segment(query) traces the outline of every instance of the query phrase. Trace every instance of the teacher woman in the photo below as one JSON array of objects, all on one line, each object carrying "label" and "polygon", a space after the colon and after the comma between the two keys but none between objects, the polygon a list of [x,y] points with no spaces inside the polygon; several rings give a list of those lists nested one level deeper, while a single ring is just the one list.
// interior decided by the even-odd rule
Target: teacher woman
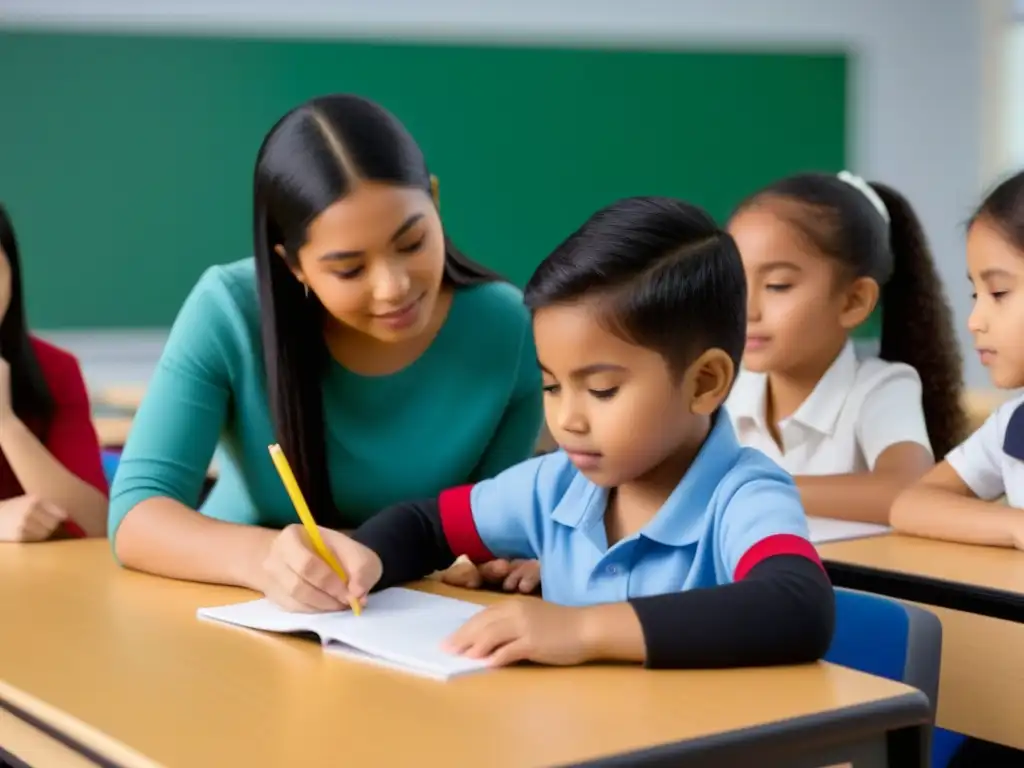
[{"label": "teacher woman", "polygon": [[[353,528],[388,505],[491,476],[532,455],[542,420],[542,393],[528,315],[518,289],[461,255],[445,236],[438,211],[436,184],[414,139],[394,116],[376,104],[349,94],[316,98],[289,112],[271,129],[257,155],[254,184],[254,258],[208,269],[181,307],[134,424],[112,487],[108,527],[116,558],[127,567],[175,578],[250,587],[291,610],[332,610],[342,607],[344,592],[326,565],[310,554],[293,507],[268,455],[268,444],[280,443],[329,546],[332,531]],[[218,481],[199,511],[195,507],[218,441],[225,451]]]}]

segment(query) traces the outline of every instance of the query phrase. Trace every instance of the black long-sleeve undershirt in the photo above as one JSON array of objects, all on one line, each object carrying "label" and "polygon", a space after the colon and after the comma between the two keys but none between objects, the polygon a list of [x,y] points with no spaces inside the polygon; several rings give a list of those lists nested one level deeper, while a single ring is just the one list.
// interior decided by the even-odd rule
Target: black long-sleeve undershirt
[{"label": "black long-sleeve undershirt", "polygon": [[[702,668],[759,666],[804,663],[822,658],[832,640],[835,606],[832,586],[818,563],[798,555],[774,555],[754,565],[741,581],[721,586],[629,599],[642,628],[648,668]],[[374,516],[355,531],[352,537],[380,555],[384,572],[376,589],[414,581],[450,565],[459,553],[453,552],[445,536],[436,499],[395,505]]]}]

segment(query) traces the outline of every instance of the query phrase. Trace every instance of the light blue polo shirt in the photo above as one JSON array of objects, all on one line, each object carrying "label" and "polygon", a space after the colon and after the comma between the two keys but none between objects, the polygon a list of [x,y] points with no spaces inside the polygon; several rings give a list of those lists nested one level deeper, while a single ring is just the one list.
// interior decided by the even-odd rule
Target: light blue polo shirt
[{"label": "light blue polo shirt", "polygon": [[762,452],[740,446],[725,410],[717,415],[712,430],[685,476],[651,521],[637,533],[608,547],[603,518],[609,491],[590,482],[561,451],[530,459],[472,487],[469,496],[473,526],[481,542],[495,557],[540,559],[544,599],[564,605],[581,606],[732,583],[742,558],[756,546],[752,558],[788,552],[799,553],[810,547],[805,513],[793,479]]}]

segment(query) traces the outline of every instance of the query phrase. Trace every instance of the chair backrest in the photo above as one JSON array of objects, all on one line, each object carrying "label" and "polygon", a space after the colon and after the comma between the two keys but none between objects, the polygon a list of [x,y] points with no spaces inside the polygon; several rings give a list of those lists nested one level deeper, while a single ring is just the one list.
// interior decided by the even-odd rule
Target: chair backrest
[{"label": "chair backrest", "polygon": [[121,455],[120,451],[104,449],[101,454],[102,463],[108,486],[112,484],[118,466],[120,461]]},{"label": "chair backrest", "polygon": [[827,661],[913,686],[927,695],[934,713],[937,706],[942,640],[941,622],[934,614],[919,607],[878,595],[836,587],[836,625],[832,643],[825,657]]}]

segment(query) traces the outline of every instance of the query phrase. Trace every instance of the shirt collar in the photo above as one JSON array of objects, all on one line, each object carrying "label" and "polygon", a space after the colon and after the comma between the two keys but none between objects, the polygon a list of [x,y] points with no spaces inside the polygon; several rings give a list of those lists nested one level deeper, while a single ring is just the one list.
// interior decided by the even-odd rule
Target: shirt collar
[{"label": "shirt collar", "polygon": [[668,546],[682,547],[697,542],[703,535],[708,517],[708,509],[713,495],[725,475],[735,464],[741,449],[728,415],[723,408],[715,416],[711,431],[681,481],[653,518],[640,532],[642,536]]},{"label": "shirt collar", "polygon": [[[721,408],[714,418],[711,430],[683,478],[650,522],[640,530],[639,535],[666,545],[679,547],[694,543],[703,535],[710,501],[722,478],[733,466],[741,449],[727,413]],[[608,497],[608,491],[588,481],[582,473],[578,473],[552,515],[553,520],[559,524],[589,532],[598,524],[602,523]]]},{"label": "shirt collar", "polygon": [[1024,402],[1015,408],[1008,421],[1003,440],[1003,452],[1013,458],[1024,461]]},{"label": "shirt collar", "polygon": [[[824,435],[832,435],[845,402],[855,383],[857,371],[857,359],[853,340],[848,340],[810,394],[789,419]],[[729,401],[729,411],[739,419],[751,419],[759,429],[765,429],[767,374],[746,371]]]},{"label": "shirt collar", "polygon": [[739,422],[746,421],[752,422],[758,428],[763,430],[765,425],[767,378],[766,374],[746,370],[742,370],[727,401],[728,412]]}]

